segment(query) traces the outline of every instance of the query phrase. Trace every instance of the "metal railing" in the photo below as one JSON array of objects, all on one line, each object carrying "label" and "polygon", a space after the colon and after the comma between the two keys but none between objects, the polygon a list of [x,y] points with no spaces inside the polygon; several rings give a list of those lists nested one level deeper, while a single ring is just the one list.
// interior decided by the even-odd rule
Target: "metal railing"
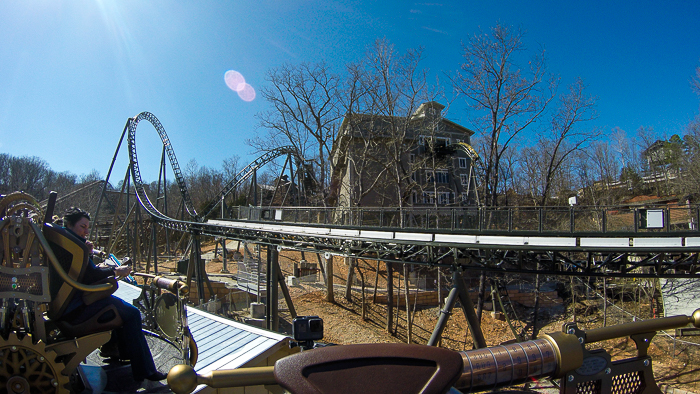
[{"label": "metal railing", "polygon": [[598,234],[619,235],[631,233],[662,236],[666,234],[699,234],[700,205],[659,206],[651,205],[642,207],[613,206],[531,207],[450,207],[426,208],[410,207],[406,208],[384,207],[334,208],[312,207],[238,207],[231,219],[347,227],[404,229],[413,231],[436,230],[455,232],[547,234]]}]

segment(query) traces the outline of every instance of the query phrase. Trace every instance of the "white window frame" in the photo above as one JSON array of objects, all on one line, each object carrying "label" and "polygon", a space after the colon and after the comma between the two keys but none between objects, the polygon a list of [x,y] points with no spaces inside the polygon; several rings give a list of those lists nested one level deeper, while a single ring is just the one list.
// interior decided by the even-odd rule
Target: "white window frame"
[{"label": "white window frame", "polygon": [[449,172],[446,170],[436,170],[435,173],[435,178],[437,183],[449,183]]}]

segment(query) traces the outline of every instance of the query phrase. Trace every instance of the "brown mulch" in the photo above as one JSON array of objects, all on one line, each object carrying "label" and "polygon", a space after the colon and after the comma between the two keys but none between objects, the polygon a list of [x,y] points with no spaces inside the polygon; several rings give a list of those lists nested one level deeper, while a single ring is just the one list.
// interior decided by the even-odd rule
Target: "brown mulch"
[{"label": "brown mulch", "polygon": [[[361,298],[358,291],[353,293],[351,303],[344,298],[344,285],[347,272],[342,259],[334,258],[335,303],[327,302],[323,282],[314,286],[303,285],[290,288],[297,315],[317,315],[324,320],[325,335],[324,341],[338,344],[407,342],[406,315],[405,307],[394,314],[395,322],[391,329],[386,328],[386,305],[372,304],[371,299],[374,286],[367,285],[366,320],[361,317]],[[700,346],[687,345],[677,342],[675,348],[672,340],[663,335],[657,335],[649,348],[649,353],[652,357],[657,383],[692,392],[700,392]],[[455,350],[471,350],[473,344],[463,313],[456,307],[444,331],[441,346]],[[436,307],[420,308],[415,311],[411,343],[426,344],[437,321],[440,310]],[[513,335],[507,323],[493,318],[490,313],[485,311],[480,326],[490,347],[513,339]],[[595,345],[606,348],[615,360],[634,356],[637,349],[630,338],[622,338]],[[284,275],[291,275],[293,263],[301,260],[300,252],[283,250],[280,254],[279,262]],[[561,320],[552,320],[540,331],[544,333],[558,331],[571,315],[567,313]],[[213,260],[206,263],[207,273],[219,274],[222,268],[222,261]],[[601,316],[588,316],[589,324],[583,328],[601,327],[603,322]],[[292,320],[281,296],[280,313],[283,320]],[[177,263],[173,261],[159,262],[159,270],[175,269]],[[308,262],[317,263],[316,256],[308,253],[304,256]],[[365,272],[365,279],[373,281],[376,274],[372,272]],[[236,263],[229,263],[227,268],[233,275],[236,271]],[[385,288],[386,280],[380,276],[379,289]],[[201,248],[206,252],[214,249],[212,244]],[[363,266],[373,267],[374,263]]]}]

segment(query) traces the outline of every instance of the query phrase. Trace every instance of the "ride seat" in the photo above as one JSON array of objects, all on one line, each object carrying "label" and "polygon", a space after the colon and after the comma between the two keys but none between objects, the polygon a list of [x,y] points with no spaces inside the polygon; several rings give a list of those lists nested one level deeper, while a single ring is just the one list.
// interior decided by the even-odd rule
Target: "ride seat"
[{"label": "ride seat", "polygon": [[[117,281],[113,277],[97,283],[88,283],[92,285],[108,282],[112,285],[111,289],[98,292],[81,292],[63,280],[53,267],[49,264],[50,268],[49,283],[51,298],[47,315],[61,330],[66,337],[79,337],[99,332],[110,331],[123,325],[121,317],[113,305],[108,305],[86,321],[76,324],[66,321],[64,313],[75,296],[83,296],[83,302],[88,305],[113,293],[117,288]],[[70,278],[82,284],[89,262],[89,250],[85,244],[64,228],[47,222],[43,227],[43,233],[58,261]]]}]

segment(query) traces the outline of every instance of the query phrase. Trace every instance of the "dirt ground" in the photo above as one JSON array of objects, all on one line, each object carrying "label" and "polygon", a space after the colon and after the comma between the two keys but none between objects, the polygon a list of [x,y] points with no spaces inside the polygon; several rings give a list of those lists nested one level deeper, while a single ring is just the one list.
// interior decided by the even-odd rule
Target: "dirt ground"
[{"label": "dirt ground", "polygon": [[[334,258],[334,303],[327,302],[324,282],[289,287],[297,315],[317,315],[324,320],[325,342],[339,344],[408,342],[405,307],[394,314],[395,323],[389,331],[386,326],[387,305],[371,303],[376,271],[370,270],[372,264],[362,265],[365,278],[370,283],[366,283],[366,313],[364,321],[361,314],[361,294],[357,286],[352,294],[352,301],[345,300],[345,286],[347,267],[340,258]],[[700,342],[695,338],[674,340],[668,336],[659,334],[655,337],[649,349],[653,362],[655,377],[658,384],[694,393],[700,393],[700,346],[683,342]],[[455,350],[471,350],[473,344],[464,315],[456,307],[443,333],[440,346]],[[411,343],[426,344],[438,320],[439,310],[437,306],[418,308],[414,313]],[[493,318],[490,312],[485,311],[480,322],[488,346],[497,345],[513,339],[514,335],[506,322]],[[594,345],[607,349],[615,361],[636,355],[636,347],[631,339],[623,338]],[[577,304],[577,320],[580,328],[587,329],[603,326],[600,310],[586,314],[586,305]],[[562,324],[572,320],[572,307],[570,303],[563,313],[551,315],[540,332],[545,333],[561,330]],[[291,275],[293,263],[302,259],[299,252],[281,251],[279,262],[284,275]],[[280,331],[289,331],[291,317],[283,298],[280,294]],[[219,275],[223,264],[215,259],[206,263],[206,271],[212,274],[212,281]],[[160,270],[174,268],[176,262],[159,262]],[[306,261],[317,263],[316,256],[306,253]],[[232,275],[236,273],[236,264],[228,263],[228,269]],[[386,287],[386,279],[380,275],[379,290]],[[213,246],[203,247],[203,252],[211,251]]]}]

